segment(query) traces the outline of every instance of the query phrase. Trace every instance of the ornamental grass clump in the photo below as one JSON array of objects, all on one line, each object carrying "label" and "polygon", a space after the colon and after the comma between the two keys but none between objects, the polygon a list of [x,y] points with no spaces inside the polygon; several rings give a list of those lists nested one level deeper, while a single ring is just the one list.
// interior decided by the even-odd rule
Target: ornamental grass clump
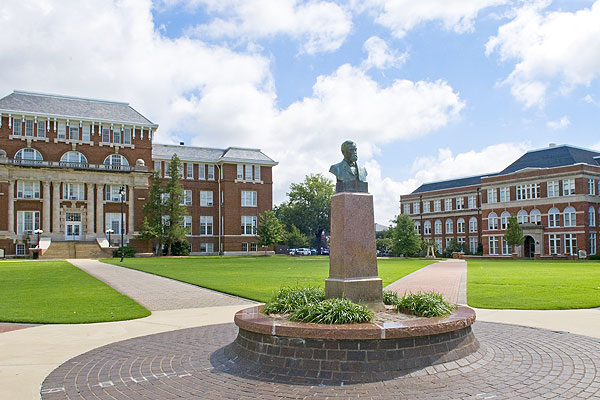
[{"label": "ornamental grass clump", "polygon": [[291,314],[289,319],[293,321],[300,321],[309,323],[330,324],[343,324],[369,322],[374,318],[374,313],[365,306],[361,304],[357,304],[347,299],[333,298],[321,302],[309,303],[298,309]]},{"label": "ornamental grass clump", "polygon": [[396,305],[396,304],[399,300],[398,294],[396,292],[390,291],[385,291],[384,289],[383,294],[383,303],[386,305]]},{"label": "ornamental grass clump", "polygon": [[422,317],[437,317],[450,315],[454,311],[455,307],[451,304],[443,299],[442,294],[430,291],[428,292],[421,292],[414,294],[405,295],[396,302],[396,309],[400,312],[407,312]]},{"label": "ornamental grass clump", "polygon": [[262,312],[265,314],[288,314],[307,304],[323,301],[325,298],[325,294],[324,289],[312,287],[282,287],[263,308]]}]

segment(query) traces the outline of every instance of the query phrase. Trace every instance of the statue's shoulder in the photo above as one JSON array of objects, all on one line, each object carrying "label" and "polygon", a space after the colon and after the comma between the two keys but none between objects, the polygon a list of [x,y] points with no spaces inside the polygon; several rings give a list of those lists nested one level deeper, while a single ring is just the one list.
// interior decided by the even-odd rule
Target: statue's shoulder
[{"label": "statue's shoulder", "polygon": [[343,161],[336,164],[331,165],[330,168],[329,172],[336,174],[336,173],[342,169],[342,167]]}]

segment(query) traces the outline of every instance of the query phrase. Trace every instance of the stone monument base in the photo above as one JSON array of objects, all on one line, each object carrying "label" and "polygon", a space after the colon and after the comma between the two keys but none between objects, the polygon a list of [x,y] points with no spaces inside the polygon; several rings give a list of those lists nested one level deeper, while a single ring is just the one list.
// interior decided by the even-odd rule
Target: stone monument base
[{"label": "stone monument base", "polygon": [[359,302],[376,312],[385,310],[385,306],[382,301],[382,279],[378,277],[354,278],[330,278],[325,279],[325,288],[326,298],[347,298],[356,302]]}]

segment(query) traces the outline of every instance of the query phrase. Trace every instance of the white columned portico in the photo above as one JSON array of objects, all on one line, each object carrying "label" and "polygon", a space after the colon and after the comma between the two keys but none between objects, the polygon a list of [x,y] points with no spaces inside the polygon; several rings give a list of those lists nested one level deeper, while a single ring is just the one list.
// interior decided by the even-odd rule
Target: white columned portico
[{"label": "white columned portico", "polygon": [[96,188],[96,200],[97,198],[96,207],[96,233],[99,237],[105,235],[104,228],[103,218],[104,214],[103,205],[103,185],[97,183]]},{"label": "white columned portico", "polygon": [[52,196],[52,234],[60,234],[60,182],[53,181],[52,184],[53,193]]},{"label": "white columned portico", "polygon": [[15,233],[14,226],[14,187],[15,181],[13,180],[9,180],[8,185],[9,185],[8,190],[8,226],[7,226],[9,234],[13,234]]},{"label": "white columned portico", "polygon": [[88,182],[87,187],[87,220],[86,235],[89,239],[94,233],[94,215],[95,217],[94,208],[94,185]]},{"label": "white columned portico", "polygon": [[50,219],[51,212],[50,207],[51,202],[50,199],[50,182],[44,181],[43,184],[43,214],[42,229],[45,234],[49,234],[51,230]]},{"label": "white columned portico", "polygon": [[127,231],[129,235],[133,235],[134,229],[134,189],[132,185],[129,186],[128,201],[128,222]]}]

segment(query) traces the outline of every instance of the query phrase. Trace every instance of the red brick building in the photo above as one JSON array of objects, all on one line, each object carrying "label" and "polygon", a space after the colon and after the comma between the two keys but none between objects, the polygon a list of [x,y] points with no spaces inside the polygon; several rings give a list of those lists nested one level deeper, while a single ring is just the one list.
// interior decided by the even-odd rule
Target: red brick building
[{"label": "red brick building", "polygon": [[28,248],[37,245],[36,229],[41,229],[41,248],[51,250],[52,243],[69,242],[95,243],[100,248],[108,247],[107,230],[112,230],[112,242],[120,241],[121,225],[121,188],[124,188],[123,231],[126,243],[130,243],[141,251],[149,251],[149,245],[134,238],[144,218],[142,207],[146,199],[153,168],[160,168],[162,174],[173,153],[177,153],[184,163],[183,180],[189,214],[185,222],[192,229],[189,238],[193,253],[235,253],[256,251],[256,217],[272,207],[272,168],[276,163],[257,149],[228,148],[223,150],[184,146],[156,145],[151,141],[158,125],[148,120],[126,103],[16,91],[0,100],[0,247],[7,256],[28,254]]},{"label": "red brick building", "polygon": [[423,239],[433,241],[441,252],[452,239],[468,245],[470,252],[475,253],[479,244],[483,245],[483,256],[511,256],[512,250],[504,240],[508,216],[515,215],[522,227],[525,238],[524,244],[515,249],[520,257],[551,258],[576,257],[581,249],[588,255],[596,254],[600,211],[599,183],[600,177],[600,153],[565,145],[551,147],[528,152],[499,173],[424,184],[409,195],[401,195],[400,204],[401,212],[410,215]]}]

